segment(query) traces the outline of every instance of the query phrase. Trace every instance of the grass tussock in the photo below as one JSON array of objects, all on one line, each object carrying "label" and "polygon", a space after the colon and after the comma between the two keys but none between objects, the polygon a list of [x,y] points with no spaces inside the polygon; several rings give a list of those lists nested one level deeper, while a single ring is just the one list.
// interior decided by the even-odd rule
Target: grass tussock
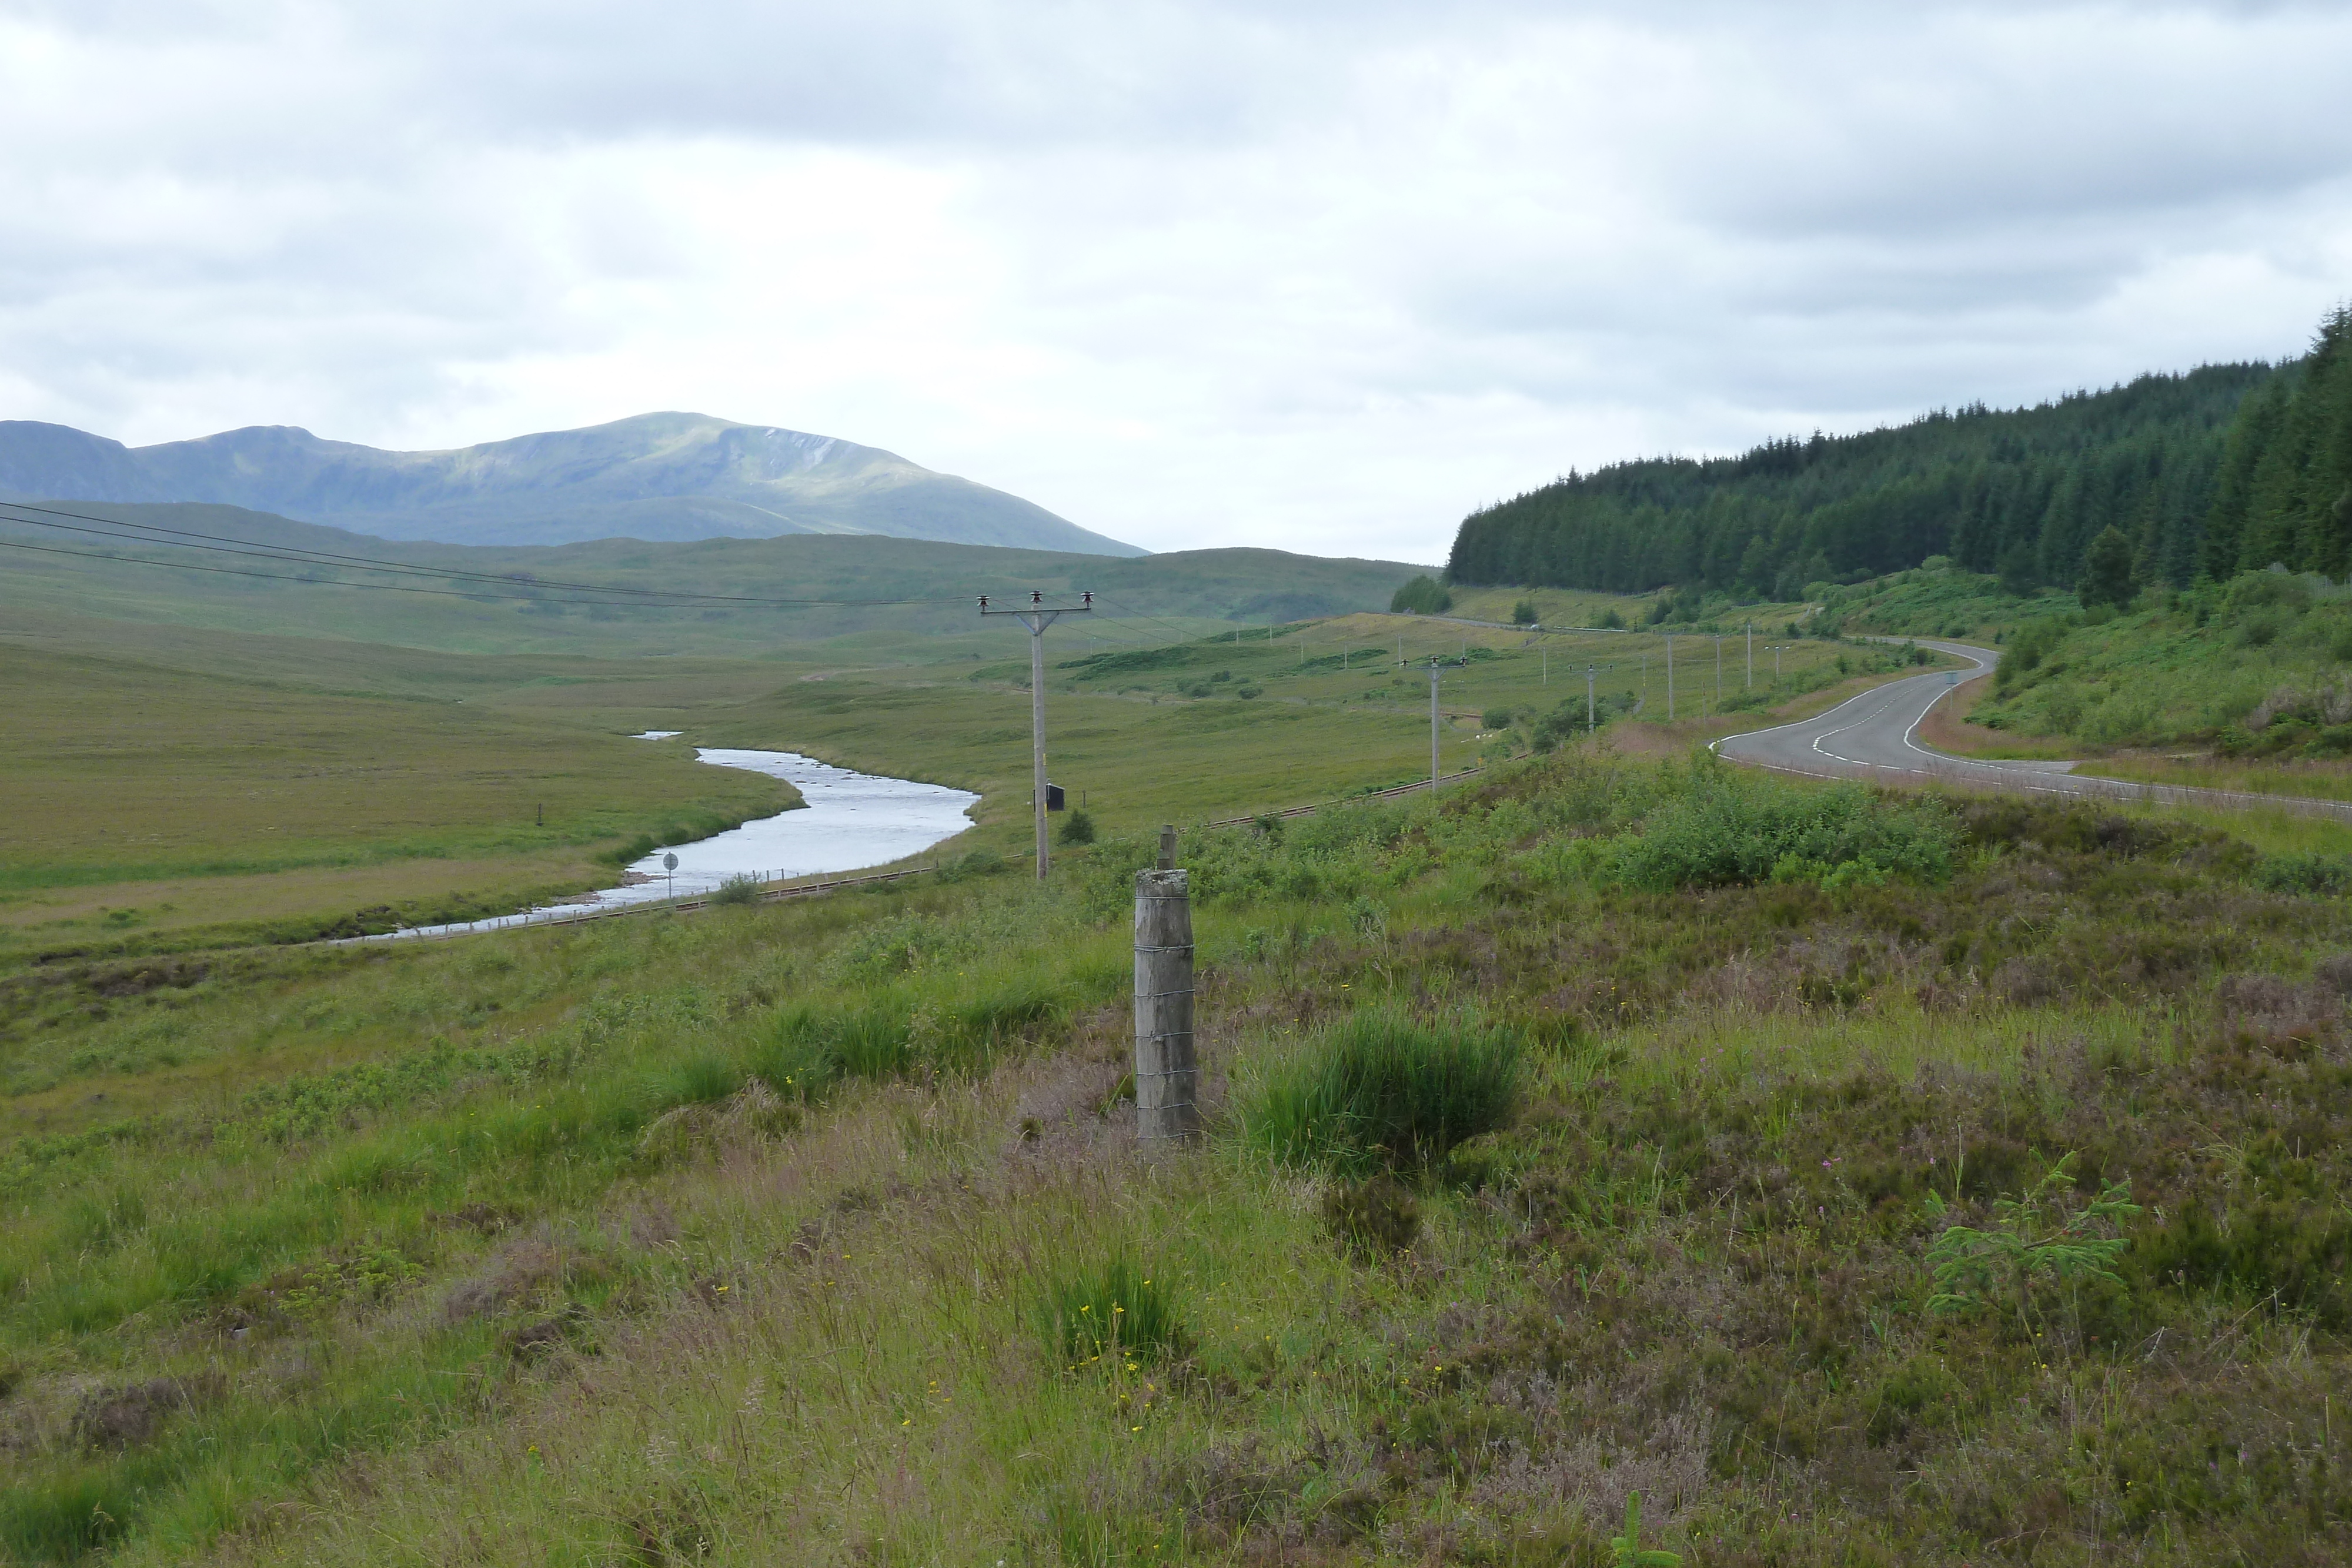
[{"label": "grass tussock", "polygon": [[1420,1019],[1391,1005],[1356,1010],[1262,1066],[1236,1096],[1235,1115],[1243,1143],[1279,1164],[1359,1174],[1379,1167],[1425,1168],[1467,1140],[1506,1125],[1517,1102],[1522,1051],[1518,1039],[1508,1031],[1473,1023]]},{"label": "grass tussock", "polygon": [[1042,1318],[1054,1354],[1073,1372],[1098,1364],[1137,1362],[1181,1353],[1186,1339],[1171,1286],[1127,1257],[1118,1255],[1098,1268],[1059,1276],[1045,1288]]}]

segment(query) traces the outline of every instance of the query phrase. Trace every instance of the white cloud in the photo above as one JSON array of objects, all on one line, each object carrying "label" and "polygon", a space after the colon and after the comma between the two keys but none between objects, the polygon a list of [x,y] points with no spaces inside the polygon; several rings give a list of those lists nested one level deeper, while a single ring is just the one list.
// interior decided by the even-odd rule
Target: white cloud
[{"label": "white cloud", "polygon": [[1021,493],[1085,525],[1156,548],[1243,542],[1437,559],[1464,510],[1567,470],[1650,452],[1727,450],[1790,429],[1843,428],[1979,398],[2007,403],[2204,360],[2292,353],[2352,277],[2352,120],[2339,111],[2352,21],[2335,7],[2255,6],[995,5],[940,0],[838,5],[154,4],[0,7],[0,416],[48,418],[142,442],[268,422],[381,444],[449,445],[675,406],[840,434]]}]

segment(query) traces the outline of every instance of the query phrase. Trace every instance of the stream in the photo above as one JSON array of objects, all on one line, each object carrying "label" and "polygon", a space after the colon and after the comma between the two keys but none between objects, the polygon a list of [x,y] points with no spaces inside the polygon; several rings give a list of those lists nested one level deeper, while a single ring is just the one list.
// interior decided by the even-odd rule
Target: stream
[{"label": "stream", "polygon": [[[655,852],[626,867],[628,882],[566,903],[469,922],[405,928],[394,934],[350,939],[365,942],[456,935],[567,921],[604,913],[618,905],[706,895],[732,877],[750,876],[763,883],[829,872],[845,872],[877,866],[919,853],[971,826],[965,812],[981,800],[976,794],[937,785],[856,772],[792,752],[698,747],[695,756],[702,763],[764,773],[794,785],[806,805],[700,840]],[[678,732],[649,731],[634,738],[656,741],[671,738]],[[677,857],[674,873],[663,864],[666,854]]]}]

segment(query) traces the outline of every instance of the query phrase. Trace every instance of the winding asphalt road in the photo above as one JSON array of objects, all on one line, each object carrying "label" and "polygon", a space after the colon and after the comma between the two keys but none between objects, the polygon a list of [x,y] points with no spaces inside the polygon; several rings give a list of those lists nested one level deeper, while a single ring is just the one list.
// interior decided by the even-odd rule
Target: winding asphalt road
[{"label": "winding asphalt road", "polygon": [[2042,794],[2242,808],[2253,805],[2352,821],[2352,803],[2178,786],[2144,784],[2071,774],[2074,764],[1977,760],[1934,751],[1918,741],[1916,731],[1933,706],[1949,695],[1957,684],[1992,671],[2000,656],[1996,651],[1955,643],[1923,642],[1921,645],[1967,660],[1976,667],[1970,672],[1940,671],[1911,676],[1872,689],[1811,719],[1723,738],[1714,745],[1723,757],[1744,763],[1807,776],[2017,790]]}]

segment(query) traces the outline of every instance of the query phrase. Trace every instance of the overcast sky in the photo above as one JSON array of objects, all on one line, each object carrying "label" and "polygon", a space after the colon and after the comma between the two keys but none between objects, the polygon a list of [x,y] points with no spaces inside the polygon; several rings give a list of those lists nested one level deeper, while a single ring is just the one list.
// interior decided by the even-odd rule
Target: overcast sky
[{"label": "overcast sky", "polygon": [[1639,455],[1725,453],[1780,434],[1850,430],[1974,400],[2012,405],[2157,369],[2302,352],[2322,311],[2352,294],[2352,6],[2282,5],[1328,3],[1020,5],[932,0],[814,4],[0,0],[0,416],[57,421],[142,444],[266,423],[378,445],[436,448],[675,408],[843,436],[1023,495],[1085,526],[1157,549],[1240,543],[1437,561],[1465,510],[1566,472]]}]

